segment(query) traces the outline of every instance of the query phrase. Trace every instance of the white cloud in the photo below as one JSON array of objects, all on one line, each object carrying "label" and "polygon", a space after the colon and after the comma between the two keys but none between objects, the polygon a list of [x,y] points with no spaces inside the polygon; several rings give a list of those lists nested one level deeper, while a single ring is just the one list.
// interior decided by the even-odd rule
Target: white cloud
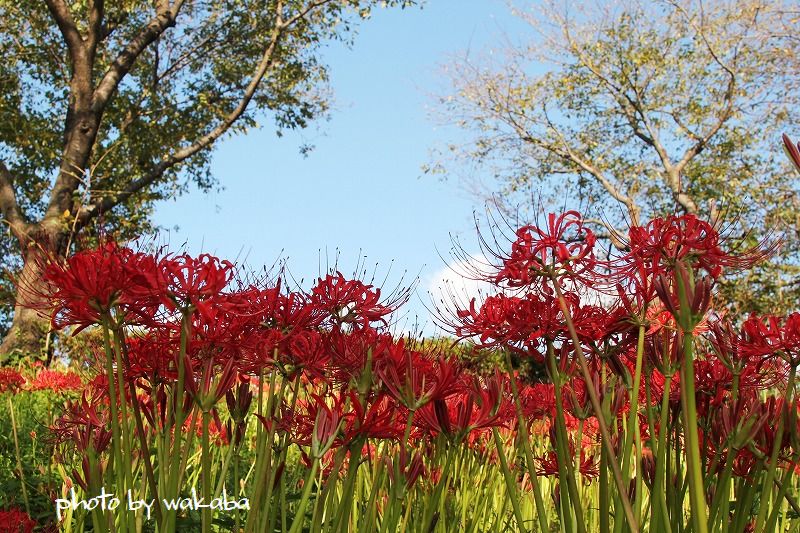
[{"label": "white cloud", "polygon": [[470,301],[474,298],[478,307],[486,296],[497,292],[496,287],[485,281],[475,279],[475,267],[488,263],[485,257],[481,253],[471,254],[470,259],[454,259],[449,263],[433,274],[425,277],[422,285],[426,291],[427,301],[426,305],[438,308],[439,314],[446,313],[454,314],[457,309],[468,308]]}]

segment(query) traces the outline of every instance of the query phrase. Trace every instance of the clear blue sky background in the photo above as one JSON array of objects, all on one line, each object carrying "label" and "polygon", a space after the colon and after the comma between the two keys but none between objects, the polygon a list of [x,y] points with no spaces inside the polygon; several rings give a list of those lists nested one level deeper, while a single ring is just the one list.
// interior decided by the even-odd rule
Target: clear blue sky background
[{"label": "clear blue sky background", "polygon": [[[490,0],[429,0],[423,9],[376,9],[371,19],[361,23],[352,49],[333,43],[323,54],[330,69],[335,105],[330,122],[277,139],[272,126],[221,141],[217,146],[211,169],[225,189],[208,195],[195,191],[158,206],[154,222],[171,230],[166,238],[173,249],[183,244],[192,253],[206,251],[256,267],[273,264],[278,257],[287,257],[290,272],[307,287],[319,275],[320,254],[325,269],[325,249],[331,258],[339,249],[341,271],[352,272],[360,254],[383,275],[394,260],[390,279],[396,283],[404,270],[408,281],[420,275],[419,290],[406,307],[408,320],[429,320],[423,302],[430,302],[426,292],[432,277],[446,266],[436,252],[448,253],[451,233],[458,234],[467,248],[475,249],[472,209],[481,207],[451,179],[446,182],[422,174],[421,166],[430,160],[429,150],[438,144],[459,140],[459,131],[437,128],[427,112],[435,103],[432,95],[448,88],[439,68],[455,54],[484,53],[498,45],[501,36],[523,36],[525,27],[503,2]],[[305,158],[297,148],[307,141],[317,147]],[[434,331],[429,323],[424,332]]]}]

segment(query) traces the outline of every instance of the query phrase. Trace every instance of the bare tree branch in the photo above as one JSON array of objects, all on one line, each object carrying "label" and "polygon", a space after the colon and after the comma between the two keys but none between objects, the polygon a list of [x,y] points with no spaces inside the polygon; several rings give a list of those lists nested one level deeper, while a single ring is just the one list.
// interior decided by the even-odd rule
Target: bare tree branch
[{"label": "bare tree branch", "polygon": [[558,137],[561,144],[561,147],[544,143],[527,135],[527,140],[534,143],[567,161],[571,162],[578,167],[584,172],[594,177],[608,193],[614,199],[626,206],[634,224],[638,224],[641,209],[636,204],[634,199],[630,196],[624,193],[616,186],[611,181],[602,171],[583,158],[572,148],[563,134],[550,119],[545,109],[542,110],[549,129]]},{"label": "bare tree branch", "polygon": [[46,0],[46,4],[58,27],[66,43],[73,62],[78,63],[85,51],[83,40],[78,30],[69,8],[63,0]]},{"label": "bare tree branch", "polygon": [[309,13],[313,10],[326,4],[330,3],[333,0],[320,0],[311,2],[303,9],[302,9],[297,13],[282,23],[284,27],[290,27],[299,20],[305,17]]},{"label": "bare tree branch", "polygon": [[[720,130],[733,114],[734,106],[734,96],[737,79],[735,69],[721,60],[719,55],[709,40],[702,26],[698,26],[684,8],[676,2],[670,1],[674,8],[683,15],[687,22],[700,37],[713,60],[718,66],[724,70],[728,77],[724,97],[725,107],[718,115],[715,123],[706,134],[696,139],[695,144],[688,148],[675,166],[676,171],[680,174],[688,163],[701,152],[710,141]],[[759,12],[755,9],[752,21],[754,23]]]},{"label": "bare tree branch", "polygon": [[[653,149],[661,162],[666,183],[672,192],[676,202],[686,211],[694,213],[698,210],[696,203],[683,189],[680,174],[687,161],[682,164],[674,164],[662,142],[657,128],[653,126],[642,98],[639,87],[625,74],[626,80],[635,97],[632,97],[628,91],[614,83],[584,54],[581,48],[573,39],[568,25],[564,20],[562,28],[571,51],[580,61],[608,90],[613,99],[617,102],[618,109],[625,118],[635,136]],[[695,146],[702,150],[702,145],[698,142]]]},{"label": "bare tree branch", "polygon": [[174,26],[178,13],[183,2],[177,2],[171,7],[168,2],[159,2],[158,9],[156,15],[133,40],[132,39],[111,65],[98,84],[94,92],[92,102],[92,111],[99,117],[113,94],[124,77],[130,70],[141,53],[152,43],[168,28]]},{"label": "bare tree branch", "polygon": [[90,5],[89,16],[89,30],[87,35],[86,46],[89,58],[89,63],[93,64],[98,44],[104,37],[103,23],[104,13],[104,0],[93,0]]},{"label": "bare tree branch", "polygon": [[198,139],[191,145],[177,151],[162,159],[150,172],[128,184],[124,189],[117,194],[103,198],[81,210],[77,218],[78,222],[78,228],[85,226],[88,221],[122,203],[133,195],[157,181],[166,171],[211,145],[229,129],[242,115],[246,110],[268,70],[272,67],[275,51],[287,27],[280,14],[282,2],[278,2],[276,22],[270,38],[270,43],[265,50],[260,61],[243,93],[239,104],[212,130]]}]

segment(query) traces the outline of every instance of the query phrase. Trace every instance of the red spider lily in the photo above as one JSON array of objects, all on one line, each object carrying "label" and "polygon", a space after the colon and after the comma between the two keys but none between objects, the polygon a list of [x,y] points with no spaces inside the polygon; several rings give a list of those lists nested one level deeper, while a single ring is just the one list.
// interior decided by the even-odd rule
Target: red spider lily
[{"label": "red spider lily", "polygon": [[15,393],[22,389],[26,382],[25,378],[17,371],[11,368],[0,368],[0,394],[7,392]]},{"label": "red spider lily", "polygon": [[222,260],[208,254],[202,254],[196,258],[192,257],[187,254],[162,258],[158,266],[166,282],[166,296],[173,304],[179,308],[195,307],[203,313],[206,309],[205,301],[210,298],[219,295],[225,288],[231,280],[233,272],[233,264],[228,261]]},{"label": "red spider lily", "polygon": [[288,337],[282,350],[279,354],[279,360],[284,368],[291,368],[290,376],[297,371],[303,371],[306,376],[322,379],[326,377],[325,369],[332,356],[328,341],[327,335],[316,330],[298,330]]},{"label": "red spider lily", "polygon": [[732,470],[734,475],[742,478],[749,479],[751,478],[753,469],[760,463],[759,459],[749,450],[745,448],[739,451],[735,457]]},{"label": "red spider lily", "polygon": [[287,418],[294,441],[301,445],[311,445],[313,450],[315,443],[322,449],[345,447],[368,438],[399,440],[403,433],[408,414],[404,409],[399,409],[388,395],[381,395],[365,400],[360,399],[356,392],[343,390],[326,397],[315,394],[311,394],[311,400],[304,402],[298,402],[298,408]]},{"label": "red spider lily", "polygon": [[[684,332],[692,332],[701,322],[710,308],[714,281],[711,276],[704,276],[691,282],[691,274],[684,263],[680,262],[676,264],[670,272],[668,277],[661,274],[654,283],[655,290],[665,308],[674,318]],[[681,304],[683,298],[688,303],[688,308]]]},{"label": "red spider lily", "polygon": [[636,326],[640,322],[644,315],[649,309],[651,304],[657,297],[654,286],[654,282],[663,271],[660,266],[649,263],[645,264],[635,261],[627,264],[624,259],[612,265],[612,273],[611,277],[617,280],[615,284],[617,298],[619,305],[625,309],[627,315],[633,319],[638,319]]},{"label": "red spider lily", "polygon": [[282,293],[282,281],[279,279],[274,287],[262,288],[251,288],[236,292],[240,301],[235,303],[237,311],[247,316],[255,317],[262,328],[269,329],[276,329],[287,333],[299,329],[315,329],[321,327],[325,317],[323,312],[310,299],[308,295],[298,292]]},{"label": "red spider lily", "polygon": [[[665,391],[666,379],[664,375],[659,370],[654,370],[650,373],[649,380],[649,386],[651,390],[651,397],[654,403],[660,403]],[[673,413],[676,414],[680,411],[681,406],[680,395],[680,375],[676,374],[671,378],[669,392],[669,405]]]},{"label": "red spider lily", "polygon": [[653,333],[645,336],[644,355],[649,364],[656,369],[661,374],[674,374],[678,369],[682,363],[683,349],[683,341],[684,337],[682,332],[668,329],[668,327],[659,327]]},{"label": "red spider lily", "polygon": [[504,405],[503,389],[504,385],[500,375],[496,373],[493,377],[482,381],[474,377],[469,388],[458,392],[445,399],[438,399],[424,406],[416,412],[415,421],[418,427],[435,434],[440,433],[458,438],[465,438],[472,430],[491,427],[502,427],[509,419],[508,409]]},{"label": "red spider lily", "polygon": [[504,282],[512,287],[528,286],[540,279],[545,269],[552,268],[558,271],[561,275],[568,274],[574,278],[590,273],[596,264],[593,252],[596,239],[592,231],[586,227],[580,214],[575,211],[569,211],[557,216],[552,213],[548,215],[546,228],[530,225],[519,228],[509,256],[503,259],[503,265],[492,281],[498,283]]},{"label": "red spider lily", "polygon": [[[236,294],[219,293],[203,301],[197,311],[191,314],[191,326],[189,333],[187,352],[194,358],[206,359],[213,358],[216,362],[223,364],[232,359],[237,359],[240,351],[239,346],[240,342],[247,332],[258,326],[253,318],[244,316],[236,311],[235,304],[238,300]],[[176,326],[176,336],[181,334]]]},{"label": "red spider lily", "polygon": [[315,442],[321,447],[325,445],[330,441],[330,445],[326,449],[333,445],[333,441],[338,435],[341,425],[341,417],[344,407],[342,400],[342,395],[333,395],[329,398],[334,405],[328,406],[328,396],[310,391],[307,399],[298,399],[293,409],[284,405],[280,417],[280,427],[291,435],[292,441],[302,446],[308,446]]},{"label": "red spider lily", "polygon": [[[372,385],[371,378],[375,363],[388,353],[402,354],[405,349],[405,343],[404,339],[394,340],[391,335],[377,331],[373,328],[360,328],[347,332],[335,329],[328,334],[328,338],[331,356],[328,367],[328,380],[336,384],[355,387]],[[367,383],[361,382],[369,378]]]},{"label": "red spider lily", "polygon": [[39,524],[30,517],[27,513],[20,509],[14,508],[9,509],[0,510],[0,533],[32,533]]},{"label": "red spider lily", "polygon": [[52,308],[52,327],[57,330],[70,325],[78,326],[77,332],[93,324],[99,323],[103,315],[111,312],[116,307],[126,321],[134,322],[153,315],[162,301],[163,295],[160,291],[163,285],[154,271],[155,260],[150,256],[136,253],[129,249],[120,247],[115,242],[109,242],[96,249],[78,252],[62,262],[50,260],[43,268],[42,277],[48,288],[44,297]]},{"label": "red spider lily", "polygon": [[284,372],[291,375],[298,370],[321,371],[327,358],[327,351],[323,351],[324,341],[319,331],[323,318],[317,307],[309,303],[305,295],[294,292],[282,294],[280,279],[275,287],[265,288],[257,288],[251,287],[237,292],[229,298],[231,305],[235,305],[235,312],[248,319],[238,340],[234,346],[238,351],[235,356],[239,359],[241,368],[255,374],[274,364],[278,360]]},{"label": "red spider lily", "polygon": [[752,315],[745,321],[742,327],[742,333],[739,347],[743,354],[749,357],[760,357],[769,358],[775,356],[782,358],[794,367],[800,365],[800,313],[791,313],[785,320],[775,316],[767,316],[762,318]]},{"label": "red spider lily", "polygon": [[175,362],[178,349],[179,340],[175,338],[175,332],[169,328],[153,328],[143,335],[126,338],[125,347],[127,355],[126,379],[148,378],[153,382],[168,381],[176,381],[178,372]]},{"label": "red spider lily", "polygon": [[[541,360],[543,356],[540,344],[543,339],[554,340],[565,334],[565,329],[563,313],[557,299],[549,295],[527,294],[523,297],[509,296],[502,294],[488,297],[476,311],[474,298],[468,310],[460,310],[456,313],[461,322],[455,326],[455,334],[461,338],[478,337],[480,347],[504,346],[522,353],[527,353]],[[567,295],[569,303],[575,304],[576,295]]]},{"label": "red spider lily", "polygon": [[415,410],[433,400],[442,398],[453,392],[457,384],[461,371],[460,365],[452,358],[447,358],[442,355],[432,359],[419,351],[405,350],[401,352],[391,351],[376,364],[376,374],[380,379],[384,387],[394,399],[410,409]]},{"label": "red spider lily", "polygon": [[643,447],[641,451],[641,457],[642,477],[648,488],[652,489],[656,472],[656,461],[652,451],[649,447]]},{"label": "red spider lily", "polygon": [[770,413],[755,393],[746,394],[735,401],[727,401],[716,410],[712,419],[710,436],[712,440],[712,449],[717,449],[725,446],[729,446],[738,451],[746,447],[761,429],[763,425],[769,421]]},{"label": "red spider lily", "polygon": [[[611,334],[615,333],[624,328],[619,327],[622,317],[627,317],[623,308],[617,307],[607,307],[589,304],[581,304],[578,296],[576,305],[573,303],[570,313],[578,335],[580,340],[587,342],[597,342],[602,340]],[[565,298],[568,302],[573,302],[577,299],[575,297],[567,298],[572,293],[566,293]]]},{"label": "red spider lily", "polygon": [[[174,419],[167,420],[168,408],[168,387],[163,383],[158,383],[153,387],[148,386],[146,383],[140,382],[139,386],[145,393],[137,396],[137,405],[150,427],[162,431],[166,428],[170,428],[174,423]],[[181,394],[172,401],[173,406],[179,401],[183,401],[183,412],[186,413],[190,412],[192,408],[192,398],[187,394]]]},{"label": "red spider lily", "polygon": [[321,397],[313,395],[311,396],[315,401],[316,412],[310,440],[312,455],[316,458],[322,457],[333,445],[341,427],[340,404],[336,404],[333,409],[329,408]]},{"label": "red spider lily", "polygon": [[[598,461],[583,450],[581,450],[580,459],[577,464],[577,469],[583,477],[586,483],[599,476]],[[559,475],[559,465],[557,453],[551,451],[544,456],[537,459],[538,464],[537,475],[544,476]],[[570,452],[573,456],[575,452],[572,442],[570,442]]]},{"label": "red spider lily", "polygon": [[[703,360],[696,360],[694,364],[695,380],[695,387],[698,411],[703,416],[721,407],[731,399],[734,376],[730,370],[715,357]],[[740,398],[747,398],[755,391],[764,389],[758,378],[748,373],[743,384],[740,380],[737,393]]]},{"label": "red spider lily", "polygon": [[220,372],[216,372],[217,366],[212,359],[204,360],[203,369],[199,379],[194,370],[194,366],[189,356],[184,356],[184,367],[186,371],[185,384],[186,390],[202,411],[208,411],[221,400],[234,385],[237,379],[238,373],[233,360],[229,359]]},{"label": "red spider lily", "polygon": [[555,404],[555,398],[554,385],[551,383],[540,383],[519,388],[520,401],[524,416],[530,420],[538,420],[549,419],[550,414],[554,412]]},{"label": "red spider lily", "polygon": [[[563,386],[562,393],[564,400],[563,410],[580,420],[585,420],[594,416],[589,397],[586,381],[578,377],[573,377]],[[603,387],[600,370],[596,369],[590,369],[590,373],[596,394],[602,403],[607,394],[611,396],[610,407],[610,413],[613,417],[618,418],[628,411],[629,404],[625,385],[619,381],[613,388],[609,386]]]},{"label": "red spider lily", "polygon": [[386,318],[393,310],[392,305],[385,305],[380,302],[380,289],[356,280],[347,280],[341,273],[337,272],[335,276],[330,274],[323,279],[319,278],[317,284],[311,291],[311,303],[327,313],[335,324],[358,324],[366,328],[371,322],[382,322],[386,325]]},{"label": "red spider lily", "polygon": [[420,477],[426,476],[427,472],[423,459],[423,454],[420,450],[411,454],[406,447],[401,447],[397,457],[397,461],[393,461],[391,457],[385,454],[382,458],[385,462],[388,473],[393,484],[397,482],[395,478],[398,472],[405,482],[403,487],[406,491],[410,490]]},{"label": "red spider lily", "polygon": [[36,376],[30,385],[30,390],[50,390],[56,393],[68,391],[78,391],[84,389],[84,384],[78,375],[72,372],[63,372],[46,369],[42,369]]},{"label": "red spider lily", "polygon": [[705,337],[709,342],[711,354],[732,373],[739,376],[739,388],[743,390],[749,389],[764,390],[774,387],[783,381],[787,374],[786,363],[781,359],[765,359],[758,354],[754,355],[746,349],[742,349],[742,339],[729,321],[725,320],[720,320],[710,323],[708,333]]},{"label": "red spider lily", "polygon": [[624,266],[619,270],[628,274],[640,268],[653,272],[663,272],[670,269],[679,262],[684,262],[694,270],[705,270],[713,278],[719,277],[724,267],[735,269],[749,268],[762,261],[774,252],[775,246],[767,247],[760,245],[737,255],[722,250],[721,246],[722,240],[717,230],[709,223],[692,214],[685,214],[653,219],[644,226],[632,226],[629,231],[629,253],[621,259]]},{"label": "red spider lily", "polygon": [[761,426],[759,431],[755,435],[753,439],[753,446],[763,454],[768,455],[770,454],[778,438],[778,430],[781,418],[783,418],[783,430],[778,445],[781,451],[785,452],[789,450],[791,445],[791,437],[792,429],[789,425],[790,418],[787,416],[793,408],[796,412],[797,406],[795,402],[788,406],[783,398],[768,397],[762,404],[761,408],[767,421]]},{"label": "red spider lily", "polygon": [[372,438],[398,440],[402,437],[405,423],[408,417],[407,411],[398,407],[388,395],[379,395],[369,401],[362,401],[355,392],[350,391],[348,395],[350,410],[342,415],[343,424],[341,430],[341,436],[334,444],[338,446],[347,446],[351,443],[364,438]]},{"label": "red spider lily", "polygon": [[247,427],[247,417],[253,398],[253,392],[248,379],[243,379],[240,375],[240,383],[233,389],[226,392],[226,404],[230,415],[230,419],[227,424],[227,432],[234,437],[234,444],[240,443],[244,437]]},{"label": "red spider lily", "polygon": [[55,439],[56,444],[68,443],[76,447],[78,451],[85,452],[90,449],[100,453],[106,450],[111,441],[112,434],[109,428],[108,411],[104,402],[105,398],[101,394],[84,392],[80,399],[75,401],[68,401],[63,413],[54,423],[51,427],[51,432]]},{"label": "red spider lily", "polygon": [[[222,424],[217,413],[214,409],[212,412],[213,416],[209,423],[208,428],[209,442],[217,446],[224,446],[229,444],[229,435],[226,426]],[[184,421],[183,428],[183,432],[194,431],[197,437],[201,437],[203,432],[203,422],[201,416],[190,416]]]}]

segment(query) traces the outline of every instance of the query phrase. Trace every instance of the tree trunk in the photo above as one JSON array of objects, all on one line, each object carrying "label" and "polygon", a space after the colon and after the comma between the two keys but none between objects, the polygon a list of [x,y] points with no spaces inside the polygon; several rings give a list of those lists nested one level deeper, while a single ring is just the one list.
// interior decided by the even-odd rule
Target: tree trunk
[{"label": "tree trunk", "polygon": [[46,341],[50,326],[47,316],[47,302],[43,296],[45,288],[42,278],[42,268],[44,252],[36,245],[30,247],[24,255],[24,261],[22,270],[17,280],[15,305],[13,321],[8,333],[0,346],[0,366],[12,364],[22,359],[34,360],[39,359],[45,361],[49,358],[46,352]]}]

